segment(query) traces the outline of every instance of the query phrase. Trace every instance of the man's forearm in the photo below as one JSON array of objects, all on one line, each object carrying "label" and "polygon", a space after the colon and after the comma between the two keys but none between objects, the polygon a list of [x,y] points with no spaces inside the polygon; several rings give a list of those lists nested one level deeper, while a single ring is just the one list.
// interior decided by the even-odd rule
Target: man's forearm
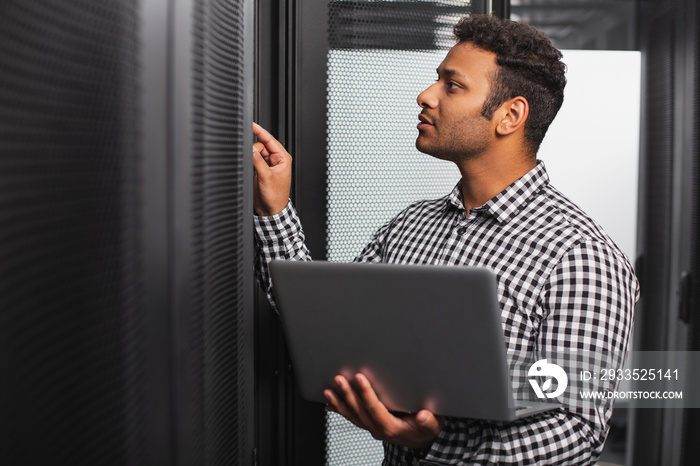
[{"label": "man's forearm", "polygon": [[[605,438],[605,432],[597,431],[589,424],[580,418],[563,410],[558,410],[511,423],[505,423],[447,418],[442,430],[425,456],[425,460],[433,464],[443,464],[447,465],[462,464],[536,465],[550,464],[563,465],[583,465],[595,463],[602,450]],[[391,462],[387,464],[401,464]]]},{"label": "man's forearm", "polygon": [[310,253],[304,242],[305,236],[299,219],[293,206],[290,201],[286,208],[276,215],[267,217],[256,216],[254,220],[255,232],[255,243],[256,251],[255,268],[256,278],[261,286],[265,291],[272,305],[276,308],[269,271],[269,263],[273,260],[311,260]]}]

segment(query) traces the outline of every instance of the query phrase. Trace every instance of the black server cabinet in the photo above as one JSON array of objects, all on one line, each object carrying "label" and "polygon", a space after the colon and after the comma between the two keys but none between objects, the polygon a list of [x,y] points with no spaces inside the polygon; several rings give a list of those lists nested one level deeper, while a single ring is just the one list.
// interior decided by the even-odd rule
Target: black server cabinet
[{"label": "black server cabinet", "polygon": [[[642,289],[642,296],[635,324],[635,350],[668,351],[667,365],[674,365],[673,351],[698,351],[697,337],[698,311],[698,171],[698,3],[690,0],[664,0],[656,2],[640,2],[640,41],[642,53],[642,121],[641,130],[639,244],[638,273]],[[629,439],[630,464],[693,464],[697,456],[697,409],[642,409],[632,411]],[[691,375],[683,390],[696,393],[700,387],[696,375]]]},{"label": "black server cabinet", "polygon": [[9,0],[0,4],[0,259],[0,464],[253,464],[252,210],[250,192],[252,169],[249,157],[252,98],[252,0],[125,0],[87,1]]}]

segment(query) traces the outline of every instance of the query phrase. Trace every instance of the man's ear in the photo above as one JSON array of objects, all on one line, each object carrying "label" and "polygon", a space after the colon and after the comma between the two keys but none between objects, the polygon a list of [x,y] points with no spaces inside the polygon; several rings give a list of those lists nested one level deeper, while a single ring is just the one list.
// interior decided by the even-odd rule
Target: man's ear
[{"label": "man's ear", "polygon": [[498,135],[505,136],[513,133],[524,127],[526,121],[529,114],[529,105],[527,100],[522,95],[511,99],[503,103],[495,113],[501,117],[496,127],[496,131]]}]

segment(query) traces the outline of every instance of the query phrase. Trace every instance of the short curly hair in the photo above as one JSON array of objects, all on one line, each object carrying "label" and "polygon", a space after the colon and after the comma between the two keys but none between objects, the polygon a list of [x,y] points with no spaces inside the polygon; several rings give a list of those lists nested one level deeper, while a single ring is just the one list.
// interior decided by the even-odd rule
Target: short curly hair
[{"label": "short curly hair", "polygon": [[537,152],[547,130],[563,103],[566,65],[561,61],[562,55],[545,34],[535,27],[490,15],[472,15],[461,20],[454,27],[453,31],[459,43],[469,42],[481,49],[496,53],[499,69],[492,82],[491,89],[482,109],[482,115],[490,119],[497,108],[504,102],[516,96],[522,96],[528,101],[530,112],[525,124],[524,135],[527,144],[532,153]]}]

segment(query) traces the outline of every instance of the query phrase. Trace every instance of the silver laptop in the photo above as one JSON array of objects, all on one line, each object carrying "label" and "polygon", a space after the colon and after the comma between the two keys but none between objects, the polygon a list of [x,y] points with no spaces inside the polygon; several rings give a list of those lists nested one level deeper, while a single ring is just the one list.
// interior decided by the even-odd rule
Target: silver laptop
[{"label": "silver laptop", "polygon": [[484,268],[472,267],[285,261],[271,261],[270,268],[274,291],[302,398],[324,403],[323,390],[332,386],[334,376],[341,374],[349,378],[360,371],[370,380],[380,400],[392,411],[416,412],[424,408],[441,415],[502,421],[510,421],[561,406],[557,404],[527,402],[522,407],[514,402],[497,295],[497,282],[493,272]]}]

